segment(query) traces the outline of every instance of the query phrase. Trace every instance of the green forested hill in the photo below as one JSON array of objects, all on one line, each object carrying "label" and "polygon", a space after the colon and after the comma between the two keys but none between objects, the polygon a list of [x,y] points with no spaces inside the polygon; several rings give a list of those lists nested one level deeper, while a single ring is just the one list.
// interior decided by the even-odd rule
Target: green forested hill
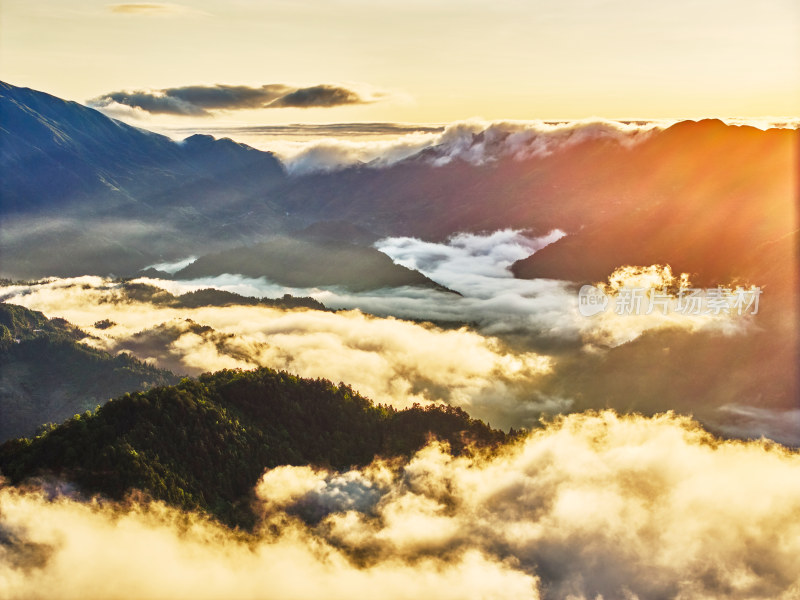
[{"label": "green forested hill", "polygon": [[99,493],[118,500],[134,489],[142,490],[154,497],[184,508],[205,510],[232,525],[248,526],[254,521],[249,505],[251,491],[265,468],[281,465],[318,465],[341,469],[369,463],[375,456],[408,455],[423,445],[431,434],[450,443],[454,452],[461,452],[469,440],[481,446],[502,442],[507,436],[453,407],[415,407],[401,411],[372,403],[343,384],[335,385],[326,380],[310,380],[264,368],[253,371],[224,371],[204,375],[196,380],[184,379],[178,385],[125,395],[102,406],[93,414],[87,412],[35,438],[11,440],[0,446],[0,471],[15,484],[29,477],[53,475],[77,484],[84,493]]},{"label": "green forested hill", "polygon": [[42,313],[19,306],[0,303],[0,441],[15,437],[33,434],[41,424],[49,422],[57,423],[126,392],[178,382],[178,378],[170,372],[155,368],[125,354],[114,356],[77,342],[86,335],[62,319],[47,319]]}]

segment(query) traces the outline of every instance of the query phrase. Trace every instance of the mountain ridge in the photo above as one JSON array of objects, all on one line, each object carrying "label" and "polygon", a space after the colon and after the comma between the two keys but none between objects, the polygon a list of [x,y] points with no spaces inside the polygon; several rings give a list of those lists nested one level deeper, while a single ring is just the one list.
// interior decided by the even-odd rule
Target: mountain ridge
[{"label": "mountain ridge", "polygon": [[178,143],[163,135],[129,125],[108,117],[94,109],[41,92],[0,82],[0,115],[2,119],[3,142],[0,154],[0,166],[5,174],[1,189],[3,213],[22,212],[67,204],[80,200],[87,200],[99,194],[108,202],[145,201],[151,186],[172,187],[176,178],[207,180],[215,175],[258,166],[271,177],[283,176],[285,172],[281,163],[272,155],[229,140],[188,139]]},{"label": "mountain ridge", "polygon": [[[82,160],[80,153],[56,153],[27,168],[10,168],[9,157],[20,155],[14,121],[4,117],[3,144],[3,206],[2,273],[16,277],[69,276],[87,273],[128,276],[170,257],[212,254],[266,242],[272,237],[302,231],[324,240],[331,238],[331,227],[314,228],[317,223],[341,223],[342,237],[352,234],[361,244],[385,236],[411,236],[438,242],[458,232],[483,232],[515,227],[540,236],[558,228],[568,235],[513,266],[516,277],[600,281],[622,264],[670,264],[675,272],[689,272],[697,282],[715,284],[734,279],[749,279],[771,266],[748,256],[748,249],[776,241],[796,229],[793,182],[799,131],[727,125],[719,120],[683,121],[651,133],[631,147],[607,136],[580,136],[561,150],[473,164],[458,159],[436,167],[420,157],[434,148],[390,166],[348,168],[333,172],[288,176],[274,156],[230,141],[196,134],[179,143],[116,122],[91,109],[44,94],[3,84],[0,106],[9,106],[9,97],[23,98],[35,109],[62,119],[73,132],[87,119],[107,133],[124,132],[116,145],[125,150],[126,134],[152,142],[158,151],[132,161],[151,174],[135,185],[120,185],[132,177],[129,165],[112,174],[114,151],[106,151],[85,174],[102,193],[86,196],[72,210],[62,210],[62,196],[49,197],[37,172],[62,174],[68,191],[75,175],[69,167]],[[38,211],[33,217],[14,209],[28,205]],[[479,133],[473,136],[472,145],[488,143]],[[89,125],[77,137],[92,136]],[[130,162],[127,153],[116,158]]]}]

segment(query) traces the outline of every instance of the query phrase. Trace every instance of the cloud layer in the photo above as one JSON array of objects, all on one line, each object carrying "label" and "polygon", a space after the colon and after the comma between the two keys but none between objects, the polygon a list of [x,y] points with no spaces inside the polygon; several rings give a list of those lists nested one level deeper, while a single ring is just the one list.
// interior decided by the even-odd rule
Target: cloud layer
[{"label": "cloud layer", "polygon": [[[474,165],[482,165],[502,159],[522,160],[544,156],[587,140],[601,139],[627,146],[632,146],[645,140],[654,133],[670,125],[671,121],[625,122],[597,119],[563,122],[527,121],[487,121],[479,119],[470,119],[444,125],[426,125],[391,128],[384,123],[372,129],[371,135],[378,139],[368,139],[364,127],[340,125],[337,130],[321,130],[316,138],[310,130],[293,124],[288,130],[292,139],[299,135],[309,136],[307,140],[286,139],[277,128],[264,129],[259,127],[210,130],[215,134],[230,136],[261,149],[275,152],[285,163],[289,171],[296,174],[337,169],[361,163],[376,167],[384,167],[418,154],[418,159],[438,167],[459,159]],[[396,134],[389,138],[393,128]]]},{"label": "cloud layer", "polygon": [[[654,332],[702,333],[719,336],[747,334],[749,323],[747,316],[666,314],[618,315],[611,311],[588,319],[577,312],[577,292],[564,282],[515,280],[506,267],[562,235],[558,232],[535,240],[512,230],[484,236],[460,235],[441,245],[408,238],[385,239],[377,245],[397,261],[419,269],[463,296],[412,287],[358,294],[334,290],[284,288],[266,281],[230,275],[193,281],[166,281],[143,278],[134,282],[162,287],[176,294],[211,287],[253,296],[309,295],[340,312],[285,310],[263,306],[174,308],[128,292],[125,285],[96,277],[55,280],[35,285],[7,286],[2,299],[64,318],[95,336],[86,342],[113,353],[124,351],[178,373],[194,374],[226,368],[263,366],[348,383],[373,400],[404,408],[414,402],[455,404],[501,428],[535,425],[541,415],[606,405],[607,398],[590,390],[561,391],[563,386],[543,386],[548,377],[558,382],[562,363],[576,369],[610,350]],[[648,269],[619,269],[614,284],[670,281],[671,273],[661,266]],[[93,324],[107,318],[117,325],[99,331]],[[636,376],[646,380],[656,363]],[[574,406],[576,398],[587,398],[583,407]],[[660,410],[674,407],[662,401]],[[417,320],[440,322],[439,326]]]},{"label": "cloud layer", "polygon": [[[41,310],[49,316],[62,316],[95,336],[85,342],[112,352],[125,351],[179,373],[197,374],[224,368],[267,366],[308,376],[346,382],[373,400],[405,408],[416,401],[424,404],[444,402],[464,407],[475,415],[507,427],[516,422],[514,401],[529,395],[525,390],[552,367],[548,358],[535,352],[508,348],[500,339],[463,328],[446,329],[393,318],[379,318],[356,311],[330,312],[303,310],[283,310],[261,306],[237,306],[176,309],[135,299],[120,285],[93,276],[66,280],[58,280],[24,289],[6,288],[6,300]],[[108,329],[97,330],[93,324],[106,317],[116,324]]]},{"label": "cloud layer", "polygon": [[0,487],[0,595],[10,598],[220,598],[369,598],[377,592],[387,599],[430,597],[451,599],[506,598],[593,600],[597,598],[768,599],[788,600],[800,594],[800,454],[762,443],[722,442],[708,435],[689,419],[663,415],[653,418],[623,417],[610,412],[569,416],[494,454],[454,458],[434,443],[404,464],[378,462],[364,469],[338,473],[304,467],[282,467],[266,472],[255,490],[262,523],[253,534],[234,533],[208,521],[154,504],[82,503],[65,496]]},{"label": "cloud layer", "polygon": [[216,111],[270,108],[325,108],[351,104],[361,104],[373,102],[382,97],[381,93],[375,92],[364,94],[342,86],[323,84],[307,87],[298,87],[277,83],[258,87],[226,85],[220,84],[211,86],[199,85],[178,87],[155,90],[113,91],[88,101],[89,106],[109,112],[127,108],[138,109],[147,113],[186,116],[210,116]]}]

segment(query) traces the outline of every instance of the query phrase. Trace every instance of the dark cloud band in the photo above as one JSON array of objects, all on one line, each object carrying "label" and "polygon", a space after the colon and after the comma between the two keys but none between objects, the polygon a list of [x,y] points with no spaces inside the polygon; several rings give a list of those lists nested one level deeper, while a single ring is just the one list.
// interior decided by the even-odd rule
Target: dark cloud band
[{"label": "dark cloud band", "polygon": [[370,103],[379,97],[365,98],[355,91],[344,87],[331,85],[321,85],[299,88],[282,84],[268,84],[258,87],[223,85],[204,86],[200,85],[169,88],[158,90],[117,91],[108,93],[89,101],[89,105],[99,108],[105,108],[115,103],[143,110],[153,114],[166,114],[192,116],[209,116],[213,111],[267,108],[310,108],[321,107],[326,108],[345,105]]},{"label": "dark cloud band", "polygon": [[298,89],[279,98],[271,104],[275,107],[296,107],[300,108],[319,107],[329,107],[347,104],[354,104],[363,103],[358,94],[345,88],[327,85],[318,85],[316,86]]}]

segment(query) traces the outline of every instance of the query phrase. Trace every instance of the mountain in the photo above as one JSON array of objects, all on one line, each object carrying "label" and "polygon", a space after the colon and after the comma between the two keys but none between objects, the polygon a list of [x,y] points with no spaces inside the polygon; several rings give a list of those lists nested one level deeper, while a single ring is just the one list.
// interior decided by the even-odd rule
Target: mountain
[{"label": "mountain", "polygon": [[120,499],[135,489],[179,507],[205,510],[232,525],[249,526],[255,518],[249,507],[250,495],[264,469],[281,465],[317,465],[341,469],[368,464],[376,456],[409,455],[423,446],[431,435],[448,442],[455,453],[463,452],[469,443],[485,446],[504,442],[508,437],[454,407],[414,407],[400,411],[372,403],[343,384],[335,385],[326,380],[302,379],[286,373],[260,369],[246,372],[227,370],[201,376],[198,380],[183,379],[178,385],[125,395],[36,437],[8,441],[0,447],[0,470],[14,485],[32,477],[57,477],[77,485],[81,492]]},{"label": "mountain", "polygon": [[[514,266],[514,274],[523,278],[543,277],[579,281],[599,281],[623,264],[671,264],[674,270],[695,273],[697,282],[716,284],[734,277],[749,277],[768,266],[768,261],[752,261],[755,249],[778,240],[797,230],[795,175],[800,134],[797,130],[773,129],[764,131],[748,126],[731,126],[717,120],[682,121],[631,145],[607,138],[587,136],[584,140],[520,160],[501,156],[475,164],[456,158],[440,166],[432,165],[444,150],[426,149],[427,160],[419,156],[386,168],[352,168],[337,172],[312,174],[285,182],[275,189],[294,216],[310,220],[334,218],[363,225],[383,235],[411,235],[438,241],[458,231],[491,231],[506,228],[528,229],[538,236],[559,228],[568,235]],[[478,133],[471,142],[477,151],[484,141]]]},{"label": "mountain", "polygon": [[0,440],[32,434],[44,423],[59,423],[77,413],[81,413],[126,392],[177,382],[178,378],[170,372],[152,367],[126,354],[114,356],[78,342],[87,335],[61,319],[47,319],[42,313],[19,306],[0,303]]},{"label": "mountain", "polygon": [[130,203],[143,205],[139,209],[145,210],[150,199],[164,197],[159,193],[171,189],[179,198],[181,189],[194,182],[213,187],[215,181],[225,177],[226,186],[233,187],[237,176],[255,177],[259,186],[284,176],[283,168],[275,156],[226,139],[215,140],[209,136],[194,135],[181,142],[175,142],[164,136],[130,126],[105,116],[93,109],[40,92],[0,82],[0,116],[2,139],[0,154],[2,209],[5,214],[40,209],[50,210],[82,200],[95,200],[103,207],[119,207]]},{"label": "mountain", "polygon": [[[214,239],[220,245],[251,242],[253,238],[271,230],[269,225],[250,226],[247,203],[260,202],[263,211],[266,191],[286,177],[282,164],[272,155],[226,139],[215,140],[209,136],[194,135],[181,142],[113,120],[90,108],[36,91],[0,82],[0,215],[3,227],[0,269],[15,278],[93,274],[131,275],[171,252],[199,254],[213,248]],[[280,213],[277,208],[267,215],[270,222]]]},{"label": "mountain", "polygon": [[[674,271],[692,273],[696,284],[713,286],[738,278],[744,283],[763,284],[764,271],[774,267],[774,259],[785,265],[793,265],[794,249],[784,242],[784,253],[763,253],[763,247],[797,235],[798,228],[794,179],[798,166],[796,150],[800,138],[797,130],[760,130],[750,127],[731,127],[715,119],[698,122],[680,122],[629,152],[628,164],[623,171],[611,171],[618,177],[616,198],[605,196],[601,187],[592,198],[592,206],[578,228],[569,230],[567,236],[530,257],[515,264],[512,271],[519,277],[569,279],[575,281],[597,281],[622,264],[670,264]],[[775,287],[786,281],[779,278],[769,281]],[[591,178],[591,170],[582,173]]]},{"label": "mountain", "polygon": [[403,286],[420,286],[447,291],[445,289],[417,271],[394,263],[388,256],[373,248],[335,241],[316,242],[311,240],[277,236],[268,241],[256,245],[228,250],[215,254],[204,256],[173,275],[179,279],[191,279],[233,273],[255,278],[262,277],[288,287],[329,287],[340,286],[353,291],[360,291]]}]

